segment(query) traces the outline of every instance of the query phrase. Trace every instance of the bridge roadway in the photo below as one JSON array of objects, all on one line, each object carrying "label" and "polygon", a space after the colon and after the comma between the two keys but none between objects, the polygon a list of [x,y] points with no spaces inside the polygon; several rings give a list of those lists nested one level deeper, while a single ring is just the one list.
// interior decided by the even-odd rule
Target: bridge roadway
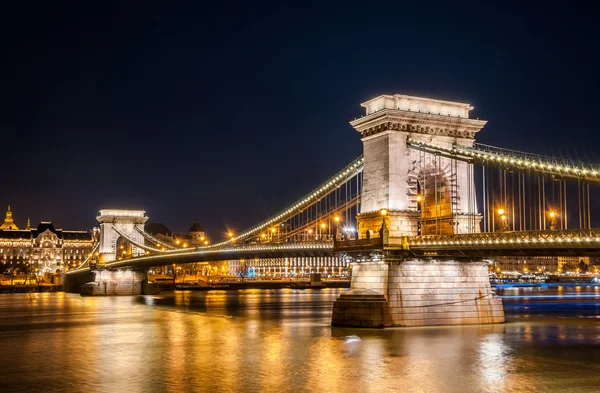
[{"label": "bridge roadway", "polygon": [[[216,249],[180,249],[153,255],[149,255],[114,261],[105,264],[105,269],[132,268],[148,268],[154,266],[160,266],[198,262],[214,262],[226,260],[233,260],[263,258],[308,257],[335,256],[333,242],[311,242],[309,243],[299,243],[259,245],[233,245]],[[93,269],[87,267],[67,272],[68,275],[88,272]]]},{"label": "bridge roadway", "polygon": [[[576,230],[532,231],[500,232],[447,235],[431,235],[407,237],[405,242],[397,246],[381,244],[381,238],[353,240],[338,242],[319,242],[250,245],[232,245],[216,249],[181,249],[150,255],[109,262],[105,265],[105,269],[126,268],[145,268],[175,264],[261,258],[280,258],[332,256],[351,251],[379,251],[400,252],[406,257],[453,257],[457,258],[507,256],[591,256],[600,255],[600,229],[578,229]],[[90,271],[89,266],[66,273],[77,274]]]},{"label": "bridge roadway", "polygon": [[408,238],[408,248],[413,255],[428,256],[450,256],[454,257],[469,256],[531,256],[593,256],[600,255],[600,229],[576,229],[572,230],[492,232],[452,235],[428,235]]}]

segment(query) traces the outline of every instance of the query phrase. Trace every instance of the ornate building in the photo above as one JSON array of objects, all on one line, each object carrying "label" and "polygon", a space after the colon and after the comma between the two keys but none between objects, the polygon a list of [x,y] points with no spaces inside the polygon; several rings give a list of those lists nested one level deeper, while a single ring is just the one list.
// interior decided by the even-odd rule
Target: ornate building
[{"label": "ornate building", "polygon": [[17,230],[19,229],[14,222],[12,215],[12,213],[9,204],[6,214],[4,223],[0,226],[0,230]]},{"label": "ornate building", "polygon": [[492,260],[494,270],[498,272],[541,273],[548,273],[552,274],[557,273],[576,272],[579,266],[582,261],[586,266],[590,267],[590,257],[578,256],[538,256],[534,257],[522,256],[502,256],[497,257]]},{"label": "ornate building", "polygon": [[36,271],[40,273],[62,271],[77,267],[89,256],[98,240],[98,230],[86,231],[69,231],[55,228],[51,222],[41,222],[35,229],[31,229],[29,219],[25,230],[19,230],[14,221],[9,207],[6,213],[5,221],[0,227],[0,270],[6,272],[27,272]]}]

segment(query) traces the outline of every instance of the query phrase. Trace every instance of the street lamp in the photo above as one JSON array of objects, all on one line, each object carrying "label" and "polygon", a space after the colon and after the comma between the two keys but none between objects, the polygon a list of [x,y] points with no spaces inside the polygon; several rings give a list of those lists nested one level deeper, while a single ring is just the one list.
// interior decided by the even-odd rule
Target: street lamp
[{"label": "street lamp", "polygon": [[505,214],[505,210],[502,208],[498,208],[497,210],[497,214],[500,216],[501,220],[502,229],[503,231],[507,231],[508,230],[507,221],[507,217]]},{"label": "street lamp", "polygon": [[335,230],[335,232],[334,236],[336,240],[337,239],[339,230],[339,227],[340,217],[336,215],[334,218],[335,226],[336,224]]},{"label": "street lamp", "polygon": [[550,219],[550,230],[555,230],[556,228],[556,214],[554,211],[550,211],[549,213]]},{"label": "street lamp", "polygon": [[384,234],[386,233],[387,229],[386,223],[385,220],[385,216],[387,215],[388,211],[387,209],[382,209],[381,208],[380,213],[382,217],[382,225],[379,232],[380,232],[380,235],[381,241],[384,241]]}]

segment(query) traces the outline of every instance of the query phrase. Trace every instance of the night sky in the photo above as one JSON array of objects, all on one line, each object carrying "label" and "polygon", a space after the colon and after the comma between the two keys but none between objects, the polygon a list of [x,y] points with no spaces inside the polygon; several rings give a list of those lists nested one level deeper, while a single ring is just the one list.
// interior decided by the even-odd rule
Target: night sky
[{"label": "night sky", "polygon": [[185,231],[197,217],[213,240],[219,238],[227,226],[237,231],[258,222],[301,196],[362,153],[360,138],[347,122],[362,114],[360,103],[380,94],[400,93],[467,102],[477,107],[472,115],[489,121],[477,141],[498,146],[600,162],[598,143],[599,36],[595,12],[574,1],[561,3],[491,2],[412,2],[411,6],[400,2],[272,3],[195,2],[189,4],[142,2],[79,2],[71,4],[56,2],[18,2],[2,10],[1,39],[2,44],[0,122],[2,133],[2,175],[0,210],[11,204],[18,226],[49,219],[64,229],[90,229],[100,208],[144,208],[153,222],[162,222],[175,231]]}]

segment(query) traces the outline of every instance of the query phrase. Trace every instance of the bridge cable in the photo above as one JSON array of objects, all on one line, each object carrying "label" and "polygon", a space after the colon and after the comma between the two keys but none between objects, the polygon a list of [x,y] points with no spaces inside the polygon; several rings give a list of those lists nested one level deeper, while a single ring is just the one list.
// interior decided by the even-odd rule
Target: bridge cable
[{"label": "bridge cable", "polygon": [[[138,242],[137,241],[132,239],[127,235],[123,232],[119,230],[116,226],[112,225],[112,229],[115,230],[118,234],[131,243],[137,247],[142,249],[146,251],[150,251],[159,253],[163,253],[174,252],[172,251],[166,251],[147,246]],[[181,250],[177,250],[175,251],[179,251]]]}]

